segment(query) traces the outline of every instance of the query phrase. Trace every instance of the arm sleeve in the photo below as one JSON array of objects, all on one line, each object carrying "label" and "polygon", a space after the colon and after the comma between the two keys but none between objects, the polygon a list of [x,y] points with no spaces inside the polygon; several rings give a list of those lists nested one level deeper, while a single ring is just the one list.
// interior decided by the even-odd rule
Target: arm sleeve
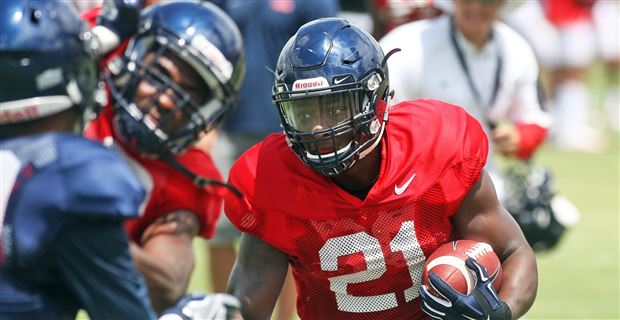
[{"label": "arm sleeve", "polygon": [[463,136],[462,140],[456,145],[461,145],[459,159],[449,170],[446,175],[441,179],[445,189],[445,193],[450,213],[454,214],[471,188],[480,178],[488,157],[489,143],[486,134],[478,121],[469,115],[465,115],[466,119],[464,129],[458,136]]},{"label": "arm sleeve", "polygon": [[120,220],[106,219],[97,219],[79,220],[75,219],[73,224],[59,231],[58,235],[53,241],[51,249],[57,258],[60,276],[75,294],[76,298],[92,319],[155,319],[155,314],[151,307],[146,286],[143,280],[135,268],[129,252],[128,241]]},{"label": "arm sleeve", "polygon": [[224,201],[224,211],[231,223],[239,230],[260,237],[258,233],[260,228],[260,215],[254,211],[252,204],[255,196],[256,170],[258,166],[256,163],[255,151],[263,145],[264,141],[251,148],[234,163],[229,172],[229,183],[239,189],[244,196],[238,197],[231,193],[227,194]]},{"label": "arm sleeve", "polygon": [[547,128],[544,128],[535,124],[517,124],[517,129],[520,135],[520,141],[518,149],[516,156],[520,159],[524,160],[530,158],[533,153],[538,146],[544,141],[547,132]]}]

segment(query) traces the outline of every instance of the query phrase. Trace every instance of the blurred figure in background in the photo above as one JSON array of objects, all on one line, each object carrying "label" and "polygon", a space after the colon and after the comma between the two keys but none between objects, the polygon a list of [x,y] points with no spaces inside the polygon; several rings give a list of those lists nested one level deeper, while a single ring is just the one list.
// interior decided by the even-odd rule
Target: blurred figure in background
[{"label": "blurred figure in background", "polygon": [[372,34],[374,27],[375,23],[374,18],[372,14],[372,1],[344,0],[339,0],[340,10],[338,14],[339,17],[346,19],[354,23],[359,27],[365,31]]},{"label": "blurred figure in background", "polygon": [[425,19],[437,17],[443,13],[445,9],[449,7],[444,0],[375,0],[371,1],[367,1],[368,11],[372,15],[374,24],[372,33],[375,38],[379,39],[396,27],[402,24]]},{"label": "blurred figure in background", "polygon": [[0,319],[74,319],[79,309],[84,309],[92,319],[153,319],[155,315],[151,308],[145,284],[132,262],[123,225],[125,219],[137,217],[145,193],[137,178],[117,154],[80,136],[85,123],[94,115],[97,84],[97,67],[91,50],[96,47],[95,38],[68,2],[49,0],[45,1],[1,0],[0,5],[0,161],[1,180],[0,189]]},{"label": "blurred figure in background", "polygon": [[[491,144],[491,149],[497,154],[513,160],[527,161],[543,142],[551,122],[550,117],[543,109],[538,82],[539,71],[534,53],[525,40],[509,27],[498,21],[500,11],[504,4],[504,0],[453,0],[454,14],[436,19],[416,22],[403,25],[388,33],[380,42],[384,50],[400,47],[403,51],[389,60],[391,85],[395,92],[394,100],[398,102],[420,98],[437,99],[461,106],[484,125]],[[496,187],[499,199],[506,205],[505,180],[494,158],[489,157],[486,167]],[[546,221],[555,221],[554,214],[560,214],[547,207],[551,204],[544,202],[546,211],[541,212],[547,217]],[[528,208],[526,215],[529,221],[538,211]],[[578,214],[574,207],[569,206],[569,214]],[[539,228],[547,229],[552,224],[544,222]],[[529,230],[520,224],[527,238]],[[551,201],[537,198],[533,201]],[[520,213],[513,210],[512,215]]]},{"label": "blurred figure in background", "polygon": [[[239,155],[271,133],[281,131],[279,116],[272,103],[271,90],[274,78],[272,71],[275,67],[280,50],[301,25],[316,18],[334,16],[338,13],[337,1],[264,0],[259,1],[214,1],[231,16],[241,31],[244,40],[247,60],[247,75],[241,87],[239,104],[224,124],[214,148],[214,158],[219,168],[226,174]],[[225,291],[230,272],[235,261],[236,255],[235,243],[240,238],[240,233],[223,214],[217,225],[215,237],[208,242],[212,275],[212,283],[216,292]],[[295,289],[291,280],[282,292],[277,314],[278,319],[290,319],[294,313]]]},{"label": "blurred figure in background", "polygon": [[[588,152],[600,152],[606,144],[601,133],[602,121],[596,118],[595,104],[585,83],[586,72],[597,57],[597,41],[592,9],[596,1],[602,14],[598,14],[599,25],[608,25],[600,29],[603,40],[602,44],[607,58],[618,61],[618,1],[572,0],[543,0],[541,1],[525,1],[523,5],[506,16],[506,20],[520,32],[532,45],[542,65],[549,73],[550,94],[551,102],[550,109],[554,119],[551,135],[552,139],[559,148],[571,151]],[[614,86],[608,97],[616,100],[611,110],[617,109],[618,100],[612,96],[617,96],[618,86]],[[618,74],[617,63],[610,73]]]},{"label": "blurred figure in background", "polygon": [[[391,82],[395,92],[395,101],[413,100],[420,98],[437,99],[461,106],[485,126],[496,153],[512,158],[527,159],[544,140],[548,128],[551,122],[548,114],[542,110],[538,92],[538,68],[535,56],[527,43],[515,32],[497,19],[504,0],[454,0],[454,15],[406,24],[398,27],[381,39],[380,43],[384,49],[399,47],[404,51],[389,60]],[[486,168],[497,175],[494,161],[490,160]],[[499,190],[502,183],[494,181]]]},{"label": "blurred figure in background", "polygon": [[233,107],[244,75],[245,65],[241,34],[231,18],[213,4],[188,1],[174,1],[151,5],[143,11],[138,32],[132,36],[123,54],[115,53],[105,63],[105,79],[111,94],[110,102],[86,132],[87,136],[121,152],[147,190],[148,196],[141,208],[141,217],[126,224],[133,258],[146,280],[154,307],[159,312],[170,306],[185,293],[194,267],[193,237],[199,235],[207,240],[214,234],[216,221],[221,211],[223,185],[221,176],[209,155],[192,145],[202,136],[220,123]]},{"label": "blurred figure in background", "polygon": [[598,0],[593,7],[593,20],[596,33],[600,57],[603,61],[606,75],[606,89],[603,104],[611,128],[616,131],[620,131],[620,41],[620,1],[608,1]]}]

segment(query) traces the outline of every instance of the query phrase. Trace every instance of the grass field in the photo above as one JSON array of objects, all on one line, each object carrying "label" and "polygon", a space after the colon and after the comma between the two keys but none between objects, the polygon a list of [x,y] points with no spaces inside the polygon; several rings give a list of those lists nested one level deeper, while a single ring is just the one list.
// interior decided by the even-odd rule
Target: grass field
[{"label": "grass field", "polygon": [[588,155],[559,152],[550,148],[545,148],[538,156],[539,162],[554,169],[560,192],[572,201],[581,210],[581,221],[576,227],[568,232],[557,250],[544,254],[538,255],[539,279],[539,292],[535,303],[527,318],[540,318],[619,319],[619,313],[619,211],[619,179],[618,138],[616,134],[612,138],[611,149],[604,155]]}]

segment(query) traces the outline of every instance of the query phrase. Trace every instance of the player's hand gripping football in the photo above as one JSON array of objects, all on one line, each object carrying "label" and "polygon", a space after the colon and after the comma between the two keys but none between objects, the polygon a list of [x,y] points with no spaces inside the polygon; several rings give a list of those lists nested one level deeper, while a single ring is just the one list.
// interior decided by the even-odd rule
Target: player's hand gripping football
[{"label": "player's hand gripping football", "polygon": [[221,293],[215,293],[213,294],[187,294],[178,301],[175,306],[168,309],[159,317],[159,320],[242,320],[240,312],[240,303],[238,299],[232,295]]},{"label": "player's hand gripping football", "polygon": [[485,268],[476,262],[475,259],[468,258],[465,263],[468,268],[473,271],[476,279],[476,284],[471,293],[467,295],[463,295],[455,290],[433,272],[429,276],[429,281],[434,290],[447,299],[447,300],[434,296],[425,285],[420,286],[421,307],[423,311],[435,319],[476,319],[507,320],[511,320],[511,311],[507,305],[499,299],[493,287],[493,283],[498,273],[489,276]]}]

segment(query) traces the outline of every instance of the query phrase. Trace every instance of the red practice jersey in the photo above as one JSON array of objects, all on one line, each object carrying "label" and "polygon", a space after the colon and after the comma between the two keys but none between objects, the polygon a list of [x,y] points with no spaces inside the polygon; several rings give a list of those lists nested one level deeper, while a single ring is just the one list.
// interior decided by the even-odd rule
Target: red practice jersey
[{"label": "red practice jersey", "polygon": [[[146,189],[147,195],[141,207],[140,218],[128,221],[125,225],[129,235],[134,241],[139,242],[144,231],[155,220],[169,213],[176,211],[188,211],[195,214],[201,222],[201,228],[200,235],[205,238],[211,238],[215,231],[215,225],[220,213],[223,199],[223,190],[219,188],[208,187],[204,189],[196,187],[190,179],[178,170],[161,160],[142,157],[121,143],[112,127],[113,112],[111,106],[107,106],[99,117],[90,123],[84,134],[88,138],[113,146],[121,152]],[[183,155],[175,158],[177,161],[193,172],[207,178],[221,180],[221,175],[210,156],[201,150],[192,148]]]},{"label": "red practice jersey", "polygon": [[467,192],[480,177],[488,152],[488,141],[480,124],[460,108],[433,100],[419,100],[393,105],[382,143],[382,163],[378,179],[363,201],[340,188],[329,179],[304,166],[287,144],[283,134],[273,134],[246,152],[231,169],[229,182],[241,189],[246,197],[243,202],[232,200],[226,202],[226,214],[239,229],[260,238],[289,256],[298,292],[297,308],[301,319],[411,319],[424,318],[418,296],[425,259],[439,246],[456,238],[450,218],[456,211]]}]

